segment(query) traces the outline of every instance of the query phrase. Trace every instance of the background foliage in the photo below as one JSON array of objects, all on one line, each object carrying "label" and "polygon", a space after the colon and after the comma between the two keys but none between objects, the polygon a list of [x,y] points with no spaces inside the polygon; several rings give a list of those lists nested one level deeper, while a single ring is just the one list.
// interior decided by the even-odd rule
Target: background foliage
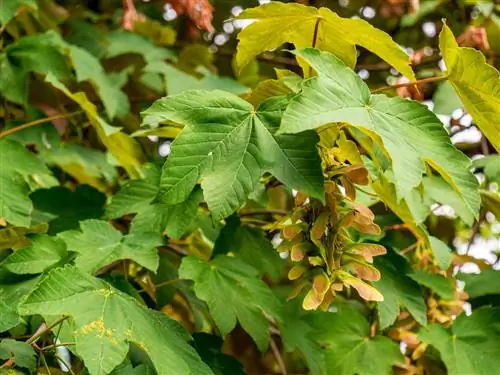
[{"label": "background foliage", "polygon": [[295,374],[500,374],[500,280],[497,261],[500,249],[500,84],[498,71],[500,47],[499,7],[489,0],[362,0],[277,2],[185,0],[91,0],[0,0],[0,374],[9,374]]}]

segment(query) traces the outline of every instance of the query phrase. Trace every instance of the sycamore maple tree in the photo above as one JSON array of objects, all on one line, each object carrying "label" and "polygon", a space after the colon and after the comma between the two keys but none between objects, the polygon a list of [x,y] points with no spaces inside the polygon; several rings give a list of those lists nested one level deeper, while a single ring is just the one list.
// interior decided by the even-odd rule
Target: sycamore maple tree
[{"label": "sycamore maple tree", "polygon": [[488,0],[362,1],[235,2],[199,0],[108,1],[0,0],[0,374],[166,374],[179,375],[298,374],[331,375],[438,374],[500,375],[500,273],[498,267],[500,200],[500,76],[497,70],[500,50],[499,6]]}]

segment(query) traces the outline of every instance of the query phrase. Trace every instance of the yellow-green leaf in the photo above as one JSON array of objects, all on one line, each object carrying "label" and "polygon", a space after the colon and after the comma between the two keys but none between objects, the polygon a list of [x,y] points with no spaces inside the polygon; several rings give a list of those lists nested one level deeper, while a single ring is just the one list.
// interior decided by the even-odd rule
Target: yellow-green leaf
[{"label": "yellow-green leaf", "polygon": [[[241,19],[251,19],[255,21],[240,32],[238,36],[239,42],[236,58],[236,64],[239,71],[255,57],[265,51],[273,50],[285,43],[293,43],[297,49],[309,47],[315,47],[321,50],[334,53],[350,67],[354,67],[356,60],[356,45],[360,45],[379,56],[411,80],[415,79],[414,74],[410,66],[410,59],[402,49],[384,32],[375,28],[365,21],[360,19],[341,18],[334,12],[327,8],[315,8],[293,3],[272,2],[258,7],[245,10],[236,18]],[[302,63],[303,68],[309,65]]]},{"label": "yellow-green leaf", "polygon": [[485,58],[482,53],[470,48],[463,48],[459,47],[452,32],[445,23],[440,35],[439,45],[445,62],[450,83],[462,101],[466,109],[472,116],[475,122],[497,151],[500,151],[500,74],[495,68],[487,64]]}]

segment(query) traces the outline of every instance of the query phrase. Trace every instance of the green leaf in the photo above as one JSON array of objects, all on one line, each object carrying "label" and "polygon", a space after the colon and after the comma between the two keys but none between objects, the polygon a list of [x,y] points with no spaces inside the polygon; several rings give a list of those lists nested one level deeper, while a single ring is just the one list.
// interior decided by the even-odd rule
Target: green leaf
[{"label": "green leaf", "polygon": [[390,98],[383,95],[371,95],[368,87],[362,79],[332,54],[312,49],[296,51],[298,56],[306,60],[316,69],[318,76],[304,82],[302,92],[293,98],[283,116],[280,132],[287,133],[296,133],[309,129],[313,129],[331,122],[348,122],[372,138],[378,144],[383,146],[392,160],[392,166],[398,199],[409,196],[410,192],[421,183],[427,165],[438,171],[445,180],[460,196],[465,206],[472,216],[477,217],[480,205],[477,180],[468,170],[471,162],[466,156],[452,146],[450,139],[439,119],[422,104],[397,97]]},{"label": "green leaf", "polygon": [[387,255],[375,258],[375,265],[381,274],[381,280],[371,283],[384,297],[384,301],[377,303],[377,307],[380,325],[380,329],[385,329],[393,324],[400,312],[401,307],[406,308],[418,323],[425,325],[427,324],[426,307],[420,286],[407,275],[412,271],[407,261],[401,256],[393,251],[389,251]]},{"label": "green leaf", "polygon": [[22,37],[14,43],[10,44],[4,49],[4,53],[0,55],[0,92],[7,99],[22,105],[27,105],[28,85],[29,72],[34,72],[46,75],[50,73],[59,79],[65,80],[71,78],[71,73],[66,59],[64,55],[65,43],[55,31],[51,30],[43,34]]},{"label": "green leaf", "polygon": [[69,49],[70,56],[76,73],[76,77],[78,82],[88,81],[92,84],[103,103],[109,118],[112,119],[116,116],[121,117],[125,116],[129,111],[129,103],[127,97],[115,80],[112,80],[110,76],[106,75],[104,69],[97,58],[85,50],[79,47],[71,46]]},{"label": "green leaf", "polygon": [[69,315],[74,323],[75,329],[75,350],[82,359],[91,375],[104,375],[109,373],[124,360],[129,350],[129,343],[133,343],[148,355],[159,374],[173,373],[197,375],[213,373],[199,358],[194,351],[187,343],[189,336],[178,323],[168,318],[162,313],[145,308],[133,298],[111,287],[105,282],[89,275],[75,267],[67,267],[53,270],[41,281],[37,287],[23,302],[20,308],[22,314],[40,314],[54,316]]},{"label": "green leaf", "polygon": [[455,190],[442,178],[438,176],[423,177],[423,185],[425,200],[429,201],[428,207],[430,208],[431,204],[437,202],[442,204],[451,206],[457,214],[467,225],[472,226],[475,216],[470,210],[470,208],[459,193]]},{"label": "green leaf", "polygon": [[214,75],[211,71],[204,67],[200,66],[194,72],[197,76],[185,72],[172,65],[161,62],[148,63],[144,70],[150,73],[158,73],[163,74],[166,78],[167,92],[171,95],[177,94],[183,91],[188,90],[200,89],[209,90],[219,89],[239,95],[249,91],[248,87],[229,77]]},{"label": "green leaf", "polygon": [[154,371],[149,367],[145,365],[139,365],[135,367],[132,367],[132,365],[122,365],[114,370],[111,374],[112,375],[154,375]]},{"label": "green leaf", "polygon": [[91,124],[95,129],[100,139],[109,151],[126,170],[131,176],[135,178],[139,177],[137,170],[142,163],[144,158],[142,150],[138,142],[127,134],[120,132],[120,128],[114,127],[105,122],[99,115],[97,111],[97,107],[89,100],[84,92],[72,93],[52,74],[47,74],[46,81],[59,90],[72,100],[79,104],[84,111]]},{"label": "green leaf", "polygon": [[[23,322],[18,310],[18,306],[22,298],[23,298],[33,290],[41,276],[37,276],[30,279],[19,281],[19,276],[10,274],[4,269],[0,267],[0,318],[5,315],[8,320],[0,319],[0,330],[3,331],[14,327]],[[9,304],[7,308],[1,306],[1,302],[5,301]]]},{"label": "green leaf", "polygon": [[451,116],[455,110],[463,107],[462,103],[449,82],[444,82],[439,84],[435,92],[434,92],[432,100],[434,104],[433,113]]},{"label": "green leaf", "polygon": [[500,218],[500,194],[499,192],[484,190],[480,190],[481,197],[484,209],[485,209],[492,213],[497,219]]},{"label": "green leaf", "polygon": [[30,239],[32,244],[29,246],[16,251],[7,257],[0,265],[13,273],[20,274],[34,274],[41,273],[45,270],[61,261],[66,255],[66,247],[64,243],[61,239],[42,234],[31,236]]},{"label": "green leaf", "polygon": [[0,300],[0,332],[4,332],[18,325],[24,321],[20,317],[17,312],[17,307],[11,305],[10,301],[8,306],[3,300]]},{"label": "green leaf", "polygon": [[410,59],[398,44],[394,42],[388,34],[372,26],[364,20],[357,18],[342,18],[328,8],[319,8],[307,7],[300,4],[274,2],[245,10],[235,19],[250,19],[255,21],[242,30],[238,36],[239,43],[237,49],[236,62],[239,71],[255,57],[264,51],[273,50],[285,43],[293,43],[297,49],[309,47],[315,47],[321,50],[331,52],[344,61],[347,66],[354,67],[356,62],[356,45],[359,45],[378,55],[408,78],[414,80],[414,75],[410,65]]},{"label": "green leaf", "polygon": [[186,125],[172,145],[172,151],[164,165],[160,186],[160,200],[166,203],[174,204],[184,201],[200,178],[205,200],[215,220],[228,216],[242,205],[258,183],[259,178],[264,171],[269,171],[287,186],[304,192],[323,201],[323,179],[318,154],[314,146],[317,141],[317,136],[311,132],[295,136],[277,136],[273,135],[286,101],[265,101],[256,112],[250,104],[238,97],[221,91],[188,91],[180,94],[161,99],[145,112],[144,124],[156,124],[166,119]]},{"label": "green leaf", "polygon": [[448,79],[453,88],[460,98],[466,109],[471,115],[482,132],[488,139],[496,150],[500,152],[500,123],[498,120],[500,117],[500,73],[492,66],[487,64],[484,55],[479,51],[469,48],[463,48],[459,47],[452,32],[446,24],[444,24],[439,38],[439,46],[445,62],[447,70]]},{"label": "green leaf", "polygon": [[468,294],[470,299],[474,299],[480,297],[488,295],[500,295],[500,271],[493,269],[489,268],[483,270],[478,274],[471,274],[459,273],[457,276],[458,279],[465,282],[465,286],[464,291]]},{"label": "green leaf", "polygon": [[266,315],[270,316],[279,321],[281,320],[281,305],[266,284],[259,280],[259,271],[248,265],[237,258],[219,255],[209,263],[192,256],[183,258],[179,271],[180,278],[193,280],[196,295],[208,304],[211,314],[222,336],[226,336],[235,327],[238,320],[242,327],[253,339],[261,351],[266,350],[269,340],[269,335],[268,331],[269,325]]},{"label": "green leaf", "polygon": [[46,163],[52,166],[57,166],[77,180],[81,184],[87,184],[105,192],[109,185],[116,181],[117,175],[116,168],[110,163],[106,154],[102,151],[88,148],[75,144],[64,144],[59,147],[41,152],[41,156]]},{"label": "green leaf", "polygon": [[143,171],[145,178],[141,180],[133,180],[126,183],[118,193],[113,198],[106,212],[108,218],[116,218],[133,213],[137,213],[131,224],[130,232],[154,232],[159,234],[165,232],[170,237],[176,240],[183,236],[191,226],[196,217],[198,210],[198,206],[202,199],[202,195],[201,190],[195,189],[185,201],[175,205],[168,205],[155,201],[159,192],[160,176],[160,172],[158,168],[153,165],[149,164],[143,167]]},{"label": "green leaf", "polygon": [[322,345],[326,361],[327,374],[344,375],[362,374],[367,375],[386,375],[393,374],[392,366],[399,363],[403,363],[404,359],[397,344],[390,339],[381,335],[371,337],[369,323],[362,314],[353,308],[344,307],[333,313],[322,313],[315,316],[314,321],[318,329],[315,339]]},{"label": "green leaf", "polygon": [[36,354],[32,346],[24,342],[18,341],[11,339],[4,339],[0,341],[0,358],[7,360],[10,359],[14,361],[16,367],[20,367],[25,368],[32,370],[36,367]]},{"label": "green leaf", "polygon": [[444,271],[448,269],[451,264],[452,258],[452,253],[450,248],[442,241],[436,237],[430,235],[430,244],[434,257],[439,268]]},{"label": "green leaf", "polygon": [[489,155],[473,160],[473,168],[478,169],[483,169],[484,173],[490,182],[495,182],[500,185],[500,155],[495,154],[493,155]]},{"label": "green leaf", "polygon": [[132,233],[124,235],[107,222],[93,219],[80,222],[80,227],[81,231],[73,230],[60,233],[58,237],[62,238],[66,243],[68,251],[74,251],[78,253],[75,263],[77,267],[86,272],[93,273],[99,269],[115,261],[125,259],[130,259],[136,262],[142,266],[156,272],[158,265],[158,255],[155,247],[163,245],[163,239],[159,234],[148,232]]},{"label": "green leaf", "polygon": [[465,374],[484,375],[495,375],[500,374],[500,369],[497,364],[500,353],[500,309],[484,307],[476,310],[469,317],[463,313],[456,318],[451,328],[446,328],[437,324],[430,325],[421,329],[418,334],[419,339],[426,343],[435,347],[440,353],[449,375],[461,375]]},{"label": "green leaf", "polygon": [[240,225],[239,219],[235,216],[231,216],[226,222],[226,224],[221,231],[215,243],[212,256],[232,252],[237,257],[261,272],[261,275],[267,274],[274,282],[278,280],[283,270],[285,264],[268,239],[266,239],[263,231],[258,229]]},{"label": "green leaf", "polygon": [[215,375],[245,375],[245,373],[242,365],[238,360],[231,356],[223,353],[222,350],[223,341],[220,337],[203,333],[196,333],[193,335],[194,343],[194,347],[204,362],[208,364],[213,371]]},{"label": "green leaf", "polygon": [[59,186],[53,187],[49,189],[39,189],[30,195],[36,211],[40,212],[48,218],[45,220],[49,222],[49,234],[55,234],[66,230],[78,228],[80,221],[100,218],[103,214],[104,210],[103,208],[106,201],[106,195],[87,185],[77,185],[76,189],[73,191],[65,187]]},{"label": "green leaf", "polygon": [[297,299],[285,302],[283,316],[283,322],[279,327],[284,346],[287,352],[291,352],[298,350],[302,353],[309,369],[312,375],[327,375],[326,365],[324,353],[316,338],[320,330],[316,329],[307,318],[311,315],[305,313],[301,306],[301,301]]},{"label": "green leaf", "polygon": [[17,142],[4,139],[0,139],[0,217],[2,217],[9,223],[17,226],[30,227],[31,215],[33,208],[32,202],[29,198],[29,192],[38,186],[47,187],[54,185],[57,183],[50,171],[35,155],[27,150],[24,146]]},{"label": "green leaf", "polygon": [[37,4],[36,0],[0,0],[0,26],[4,25],[12,19],[20,9],[18,9],[22,6],[26,6],[33,9],[37,9]]},{"label": "green leaf", "polygon": [[408,275],[411,279],[415,280],[419,284],[431,289],[438,295],[444,299],[449,300],[453,300],[455,296],[455,291],[451,280],[442,275],[438,274],[434,274],[426,272],[420,271],[414,271]]},{"label": "green leaf", "polygon": [[105,40],[108,44],[106,47],[106,58],[112,58],[126,54],[138,54],[142,56],[145,62],[150,63],[157,61],[163,61],[174,56],[173,52],[165,48],[155,46],[150,39],[145,38],[139,35],[121,30],[117,30],[105,34]]}]

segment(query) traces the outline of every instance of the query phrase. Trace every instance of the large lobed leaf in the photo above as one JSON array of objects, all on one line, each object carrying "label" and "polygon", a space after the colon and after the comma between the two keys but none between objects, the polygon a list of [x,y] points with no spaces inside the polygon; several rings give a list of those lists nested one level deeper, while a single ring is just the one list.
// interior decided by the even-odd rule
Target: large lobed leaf
[{"label": "large lobed leaf", "polygon": [[179,270],[179,278],[194,280],[194,289],[198,297],[207,302],[212,316],[222,336],[226,336],[236,325],[237,320],[253,339],[261,351],[265,350],[269,341],[269,322],[265,316],[269,316],[279,321],[281,320],[281,305],[268,286],[259,279],[259,271],[248,265],[237,258],[219,255],[209,263],[200,259],[191,256],[184,258]]},{"label": "large lobed leaf", "polygon": [[306,49],[295,52],[298,56],[304,59],[316,69],[318,76],[304,82],[301,92],[292,99],[283,116],[280,132],[287,133],[297,133],[333,122],[347,122],[373,138],[374,142],[384,147],[392,162],[392,167],[398,200],[411,196],[412,190],[421,184],[423,175],[428,165],[440,173],[444,180],[458,193],[463,204],[473,217],[477,217],[480,205],[477,179],[468,170],[471,162],[466,156],[452,146],[450,139],[439,119],[422,104],[397,97],[390,98],[383,95],[371,95],[368,86],[350,69],[332,54],[312,49]]},{"label": "large lobed leaf", "polygon": [[39,283],[35,290],[26,297],[20,307],[21,313],[27,315],[38,314],[48,316],[68,315],[74,320],[76,351],[82,358],[91,375],[104,375],[109,373],[124,360],[129,350],[129,343],[133,343],[148,355],[159,374],[173,373],[191,375],[213,374],[206,364],[201,361],[194,350],[187,342],[190,338],[177,322],[169,319],[162,313],[147,309],[131,297],[113,288],[102,280],[93,277],[74,267],[54,269]]},{"label": "large lobed leaf", "polygon": [[323,200],[323,178],[318,155],[314,145],[317,141],[317,137],[312,131],[296,136],[276,136],[274,133],[287,100],[282,98],[274,98],[261,104],[256,111],[248,102],[236,96],[219,90],[211,91],[194,90],[160,99],[144,113],[144,123],[155,124],[167,120],[187,125],[172,143],[172,151],[164,165],[160,185],[160,200],[169,204],[180,203],[188,197],[196,184],[200,180],[206,202],[215,220],[228,216],[242,205],[253,190],[263,172],[268,171],[289,187],[297,189]]},{"label": "large lobed leaf", "polygon": [[484,55],[480,52],[470,48],[463,48],[459,47],[451,31],[445,23],[440,34],[439,43],[440,49],[446,65],[448,78],[451,85],[460,98],[464,105],[466,110],[471,114],[478,126],[497,151],[500,151],[500,74],[494,67],[486,63]]},{"label": "large lobed leaf", "polygon": [[137,213],[131,223],[130,232],[153,232],[159,234],[164,232],[170,237],[176,240],[183,236],[187,231],[195,219],[198,211],[198,206],[202,199],[202,195],[200,189],[195,189],[185,201],[175,205],[169,205],[155,201],[159,192],[160,178],[160,169],[153,165],[147,164],[142,169],[145,178],[138,180],[132,180],[126,183],[117,194],[113,197],[111,202],[107,208],[106,213],[109,218],[118,218],[128,214]]},{"label": "large lobed leaf", "polygon": [[9,223],[18,226],[29,227],[31,220],[31,214],[33,210],[33,204],[29,197],[29,192],[38,186],[42,186],[48,187],[53,185],[57,182],[47,167],[32,153],[25,149],[23,145],[17,142],[4,139],[0,139],[0,218],[4,218]]},{"label": "large lobed leaf", "polygon": [[407,54],[391,38],[388,34],[372,26],[366,20],[350,18],[342,18],[328,8],[320,8],[308,7],[300,4],[273,2],[258,7],[245,10],[236,19],[250,19],[254,22],[242,30],[238,36],[239,41],[236,58],[237,65],[240,70],[259,54],[265,51],[273,50],[288,42],[294,44],[297,49],[313,47],[333,53],[345,62],[349,67],[354,67],[356,60],[356,45],[359,45],[378,55],[411,80],[415,78],[410,65],[410,60]]},{"label": "large lobed leaf", "polygon": [[457,317],[450,329],[437,324],[430,325],[421,329],[418,334],[420,340],[435,347],[439,351],[448,371],[449,375],[473,374],[478,375],[495,375],[500,374],[500,368],[497,363],[500,355],[500,309],[484,307],[475,311],[469,317],[463,313]]},{"label": "large lobed leaf", "polygon": [[72,230],[61,233],[57,235],[67,244],[68,251],[74,251],[78,253],[75,262],[80,269],[87,272],[92,273],[105,266],[117,260],[130,259],[147,268],[155,272],[158,267],[158,256],[156,247],[163,244],[163,239],[158,233],[148,232],[131,233],[124,235],[107,222],[100,220],[91,219],[80,222],[80,230]]},{"label": "large lobed leaf", "polygon": [[322,346],[326,362],[327,374],[344,375],[362,374],[367,375],[393,375],[392,366],[403,362],[403,357],[397,344],[390,339],[381,335],[370,337],[370,324],[360,312],[351,307],[339,307],[339,312],[317,314],[313,319],[318,329],[315,338]]}]

